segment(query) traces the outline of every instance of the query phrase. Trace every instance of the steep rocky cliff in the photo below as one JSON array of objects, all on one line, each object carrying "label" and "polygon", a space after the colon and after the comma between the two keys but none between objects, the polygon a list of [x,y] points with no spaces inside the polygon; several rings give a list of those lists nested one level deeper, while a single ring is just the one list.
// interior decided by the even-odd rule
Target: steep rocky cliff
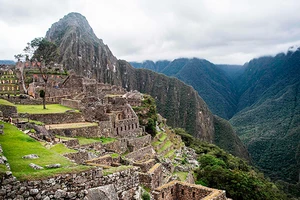
[{"label": "steep rocky cliff", "polygon": [[[182,127],[195,136],[205,141],[213,142],[215,137],[214,118],[204,101],[200,98],[197,92],[192,87],[187,85],[175,78],[170,78],[164,75],[153,72],[149,70],[141,69],[135,69],[126,61],[117,59],[103,42],[103,41],[97,38],[85,17],[77,13],[71,13],[52,25],[45,37],[50,41],[54,42],[58,45],[60,52],[59,62],[63,64],[68,69],[73,69],[76,73],[93,78],[101,82],[119,85],[129,90],[139,90],[140,92],[147,93],[154,97],[158,106],[158,110],[164,117],[168,119],[168,124],[177,127]],[[247,151],[242,144],[239,146],[240,152],[229,151],[233,154],[249,159]],[[216,132],[222,137],[222,131]],[[234,145],[240,145],[235,142]]]}]

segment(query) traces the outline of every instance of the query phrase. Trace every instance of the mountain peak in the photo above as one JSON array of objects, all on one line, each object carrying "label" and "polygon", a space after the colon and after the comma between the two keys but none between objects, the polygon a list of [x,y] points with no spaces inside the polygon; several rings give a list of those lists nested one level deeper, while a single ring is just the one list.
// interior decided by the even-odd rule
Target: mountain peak
[{"label": "mountain peak", "polygon": [[288,52],[295,52],[300,50],[300,45],[295,45],[293,46],[292,46],[288,48]]},{"label": "mountain peak", "polygon": [[57,22],[53,24],[49,30],[47,32],[45,37],[50,41],[58,44],[64,35],[69,32],[70,33],[73,31],[80,31],[81,35],[86,35],[94,39],[94,40],[98,40],[93,30],[84,16],[79,13],[73,12],[72,12],[66,15],[65,16]]}]

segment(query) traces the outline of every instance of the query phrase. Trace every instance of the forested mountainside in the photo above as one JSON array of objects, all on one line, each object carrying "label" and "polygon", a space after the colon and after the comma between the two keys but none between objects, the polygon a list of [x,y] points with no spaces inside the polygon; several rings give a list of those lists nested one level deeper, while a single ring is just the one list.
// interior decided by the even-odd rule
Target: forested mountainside
[{"label": "forested mountainside", "polygon": [[238,89],[238,94],[240,97],[238,108],[239,112],[230,120],[235,127],[240,137],[247,145],[250,152],[257,165],[273,178],[286,180],[290,182],[295,182],[299,181],[300,169],[300,95],[300,52],[298,48],[298,51],[279,54],[274,57],[264,57],[252,60],[247,65],[245,72],[236,80]]},{"label": "forested mountainside", "polygon": [[[167,65],[162,69],[156,65],[162,62],[160,61],[155,62],[151,61],[146,61],[142,63],[130,62],[134,67],[150,69],[168,76],[173,76],[194,87],[194,88],[199,94],[207,104],[210,110],[215,114],[226,119],[230,119],[234,114],[236,110],[237,102],[237,98],[233,81],[225,74],[231,72],[226,67],[222,66],[217,66],[204,59],[192,58],[194,59],[180,58],[174,60]],[[167,64],[166,60],[164,63]],[[219,70],[222,68],[224,70]]]},{"label": "forested mountainside", "polygon": [[[104,44],[102,40],[97,38],[85,17],[78,13],[70,13],[60,20],[51,26],[46,35],[46,39],[54,43],[58,46],[60,54],[58,62],[62,64],[68,69],[72,69],[78,74],[93,78],[101,82],[119,85],[129,90],[139,90],[140,92],[147,93],[154,97],[157,103],[159,113],[160,113],[167,119],[170,126],[185,128],[188,132],[201,139],[209,142],[218,141],[214,137],[223,137],[223,130],[215,131],[215,122],[214,117],[203,100],[199,96],[197,92],[192,87],[185,84],[177,79],[168,77],[149,70],[133,68],[129,63],[123,60],[119,60],[113,55],[108,46]],[[248,153],[241,141],[229,142],[225,146],[231,146],[228,151],[233,154],[244,158],[249,159]],[[231,131],[232,137],[235,138],[235,133]],[[160,65],[165,66],[164,61]],[[240,150],[236,152],[232,150]]]},{"label": "forested mountainside", "polygon": [[[218,111],[217,106],[224,109],[222,113],[227,113],[226,109],[232,111],[227,116],[242,140],[246,145],[252,157],[255,164],[263,170],[271,177],[276,180],[283,180],[293,183],[299,182],[300,168],[300,110],[299,106],[300,64],[300,48],[295,51],[290,51],[273,56],[268,56],[254,59],[242,66],[203,64],[205,62],[193,62],[194,59],[176,59],[168,64],[165,68],[159,71],[170,76],[174,76],[193,86],[208,104],[213,112],[222,116],[224,115]],[[224,94],[224,101],[215,102],[220,94]],[[208,84],[203,84],[203,79],[207,80]],[[140,67],[148,67],[140,63]],[[188,63],[196,63],[193,65]],[[186,75],[189,71],[190,75]]]}]

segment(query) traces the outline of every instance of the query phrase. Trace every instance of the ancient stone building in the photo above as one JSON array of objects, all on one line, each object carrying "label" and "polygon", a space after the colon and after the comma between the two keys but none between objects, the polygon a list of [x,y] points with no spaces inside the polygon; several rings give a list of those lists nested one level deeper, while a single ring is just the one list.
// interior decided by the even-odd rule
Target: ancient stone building
[{"label": "ancient stone building", "polygon": [[19,82],[14,70],[13,69],[1,68],[0,71],[0,93],[3,94],[19,94],[20,90]]},{"label": "ancient stone building", "polygon": [[173,181],[155,189],[153,193],[154,199],[157,200],[197,200],[201,199],[214,200],[227,200],[225,191],[210,188],[199,185],[191,184],[183,182],[177,181]]}]

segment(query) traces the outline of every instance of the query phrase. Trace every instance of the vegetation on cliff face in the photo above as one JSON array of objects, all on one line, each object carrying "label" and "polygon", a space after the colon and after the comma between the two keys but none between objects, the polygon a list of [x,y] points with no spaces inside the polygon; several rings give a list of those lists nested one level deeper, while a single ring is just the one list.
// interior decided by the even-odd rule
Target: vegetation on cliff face
[{"label": "vegetation on cliff face", "polygon": [[227,153],[215,145],[206,143],[199,140],[186,133],[183,129],[175,129],[176,133],[181,136],[186,145],[194,149],[198,155],[198,160],[200,164],[199,168],[194,171],[197,178],[197,183],[210,187],[225,190],[228,197],[235,199],[248,200],[283,200],[288,198],[275,184],[264,178],[263,174],[243,160]]},{"label": "vegetation on cliff face", "polygon": [[150,95],[143,95],[142,105],[137,107],[133,107],[134,110],[138,116],[139,120],[139,124],[145,127],[145,131],[150,134],[153,138],[156,134],[156,130],[157,114],[156,106],[155,101]]},{"label": "vegetation on cliff face", "polygon": [[237,135],[236,135],[234,130],[231,124],[227,121],[217,116],[214,116],[214,124],[215,130],[214,141],[213,143],[217,145],[219,147],[225,150],[235,156],[246,159],[246,160],[251,161],[251,157],[247,151],[245,151],[246,148]]}]

